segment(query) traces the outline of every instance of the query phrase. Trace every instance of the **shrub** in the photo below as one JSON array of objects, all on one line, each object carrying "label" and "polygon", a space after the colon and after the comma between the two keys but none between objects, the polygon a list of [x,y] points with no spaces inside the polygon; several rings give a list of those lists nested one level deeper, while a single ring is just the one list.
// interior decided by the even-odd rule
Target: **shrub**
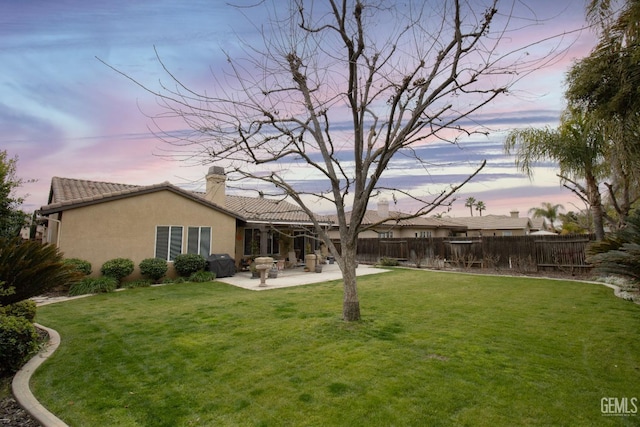
[{"label": "shrub", "polygon": [[29,356],[33,354],[38,348],[38,336],[35,327],[30,321],[23,317],[0,315],[0,376],[14,373],[22,366]]},{"label": "shrub", "polygon": [[101,269],[101,273],[105,276],[115,278],[119,285],[123,278],[131,274],[134,270],[134,264],[132,260],[124,258],[116,258],[107,261],[102,265]]},{"label": "shrub", "polygon": [[69,290],[69,295],[74,296],[97,293],[103,293],[112,292],[118,287],[118,282],[115,278],[107,276],[96,278],[87,277],[72,285]]},{"label": "shrub", "polygon": [[86,276],[90,275],[92,271],[92,264],[88,261],[77,258],[67,258],[69,259],[64,259],[64,263],[74,268],[77,272],[82,274]]},{"label": "shrub", "polygon": [[187,280],[183,277],[179,277],[175,278],[163,278],[165,279],[161,282],[164,284],[179,284],[187,282],[185,281]]},{"label": "shrub", "polygon": [[30,300],[25,300],[1,307],[0,308],[0,316],[9,316],[22,317],[27,319],[28,321],[33,322],[35,318],[37,308],[35,302]]},{"label": "shrub", "polygon": [[201,270],[190,275],[188,281],[193,282],[207,282],[215,280],[216,276],[216,274],[212,272],[208,271]]},{"label": "shrub", "polygon": [[394,266],[399,266],[399,264],[398,260],[391,258],[386,257],[382,257],[379,262],[380,262],[380,265],[385,266],[391,267]]},{"label": "shrub", "polygon": [[80,276],[77,271],[65,263],[62,255],[54,245],[44,244],[33,241],[23,241],[20,237],[11,239],[0,239],[0,288],[0,305],[7,305],[39,295],[52,288],[67,285],[78,280]]},{"label": "shrub", "polygon": [[625,227],[608,235],[603,240],[594,242],[588,245],[587,250],[587,262],[593,264],[598,273],[618,275],[631,279],[639,283],[640,279],[640,209],[636,209],[627,219],[627,223]]},{"label": "shrub", "polygon": [[181,254],[175,257],[174,266],[179,275],[184,277],[188,277],[197,272],[204,269],[207,264],[206,259],[202,256],[198,254]]},{"label": "shrub", "polygon": [[145,287],[149,287],[152,283],[153,282],[149,279],[141,279],[137,280],[129,281],[123,284],[122,287],[131,289],[132,288]]},{"label": "shrub", "polygon": [[139,266],[141,274],[146,277],[150,279],[155,283],[157,283],[164,277],[167,272],[168,268],[167,262],[165,260],[158,258],[148,258],[140,262]]}]

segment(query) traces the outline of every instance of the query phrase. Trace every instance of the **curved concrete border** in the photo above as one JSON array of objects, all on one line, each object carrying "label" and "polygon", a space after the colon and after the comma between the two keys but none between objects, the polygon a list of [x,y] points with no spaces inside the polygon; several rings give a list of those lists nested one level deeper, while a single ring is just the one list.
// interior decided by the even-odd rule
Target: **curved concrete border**
[{"label": "curved concrete border", "polygon": [[14,397],[20,406],[45,427],[67,427],[69,426],[46,409],[35,397],[32,393],[29,386],[29,382],[32,375],[39,366],[49,357],[53,354],[60,344],[60,336],[57,331],[43,326],[36,323],[35,326],[46,331],[49,335],[49,339],[42,350],[22,367],[16,374],[12,382],[12,390]]}]

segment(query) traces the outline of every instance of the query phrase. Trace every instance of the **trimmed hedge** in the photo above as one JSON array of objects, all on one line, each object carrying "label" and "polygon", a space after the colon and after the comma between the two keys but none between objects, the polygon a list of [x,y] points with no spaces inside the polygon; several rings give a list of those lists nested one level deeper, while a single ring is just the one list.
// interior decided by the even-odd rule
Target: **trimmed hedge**
[{"label": "trimmed hedge", "polygon": [[147,258],[140,262],[139,267],[141,274],[145,277],[151,280],[155,283],[159,283],[161,279],[165,276],[168,270],[168,265],[166,261],[162,259],[158,258]]},{"label": "trimmed hedge", "polygon": [[24,300],[22,301],[5,306],[0,306],[0,316],[8,316],[23,317],[27,319],[28,321],[33,322],[35,319],[37,307],[35,302],[31,300]]},{"label": "trimmed hedge", "polygon": [[0,376],[10,375],[18,371],[26,361],[38,348],[38,335],[35,327],[30,321],[23,317],[0,315]]},{"label": "trimmed hedge", "polygon": [[174,261],[174,266],[178,274],[183,277],[188,277],[197,272],[205,269],[207,264],[206,259],[202,256],[198,254],[181,254],[177,255]]},{"label": "trimmed hedge", "polygon": [[90,262],[82,259],[76,258],[69,258],[64,260],[64,264],[65,264],[71,267],[76,271],[86,276],[90,275],[92,271],[92,266]]},{"label": "trimmed hedge", "polygon": [[101,272],[104,276],[111,277],[117,280],[118,284],[121,283],[122,279],[127,276],[131,274],[134,270],[134,264],[132,260],[125,258],[117,258],[106,261],[101,268]]}]

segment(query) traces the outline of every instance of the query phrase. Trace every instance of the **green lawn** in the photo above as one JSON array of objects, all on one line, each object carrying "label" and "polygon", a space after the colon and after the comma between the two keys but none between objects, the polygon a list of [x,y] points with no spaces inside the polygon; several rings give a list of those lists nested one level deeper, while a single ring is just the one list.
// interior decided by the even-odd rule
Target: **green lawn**
[{"label": "green lawn", "polygon": [[622,417],[602,416],[601,398],[640,398],[640,306],[614,297],[612,290],[599,285],[559,281],[399,270],[358,279],[363,321],[349,325],[340,320],[342,287],[338,282],[261,292],[242,290],[221,283],[183,284],[129,290],[39,308],[37,321],[59,331],[63,341],[56,354],[37,371],[31,384],[35,395],[51,410],[72,426],[238,426],[389,426],[640,425],[640,415]]}]

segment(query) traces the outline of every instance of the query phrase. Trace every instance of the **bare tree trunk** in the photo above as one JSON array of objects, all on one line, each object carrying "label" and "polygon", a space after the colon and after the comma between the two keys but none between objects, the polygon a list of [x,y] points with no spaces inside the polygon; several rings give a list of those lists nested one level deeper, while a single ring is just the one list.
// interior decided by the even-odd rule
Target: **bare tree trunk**
[{"label": "bare tree trunk", "polygon": [[344,292],[343,299],[343,320],[348,321],[356,321],[361,319],[359,300],[357,291],[356,258],[356,251],[354,246],[348,245],[342,253],[342,263],[341,268],[343,275],[343,288]]}]

